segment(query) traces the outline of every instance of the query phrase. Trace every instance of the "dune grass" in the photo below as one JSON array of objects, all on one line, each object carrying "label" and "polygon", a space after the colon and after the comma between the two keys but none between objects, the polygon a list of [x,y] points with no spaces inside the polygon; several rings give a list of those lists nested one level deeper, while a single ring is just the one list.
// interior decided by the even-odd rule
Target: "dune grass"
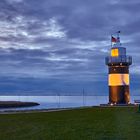
[{"label": "dune grass", "polygon": [[137,107],[121,107],[105,108],[95,107],[93,108],[89,108],[72,110],[56,112],[29,113],[17,114],[0,114],[0,140],[133,140],[140,140],[140,114]]}]

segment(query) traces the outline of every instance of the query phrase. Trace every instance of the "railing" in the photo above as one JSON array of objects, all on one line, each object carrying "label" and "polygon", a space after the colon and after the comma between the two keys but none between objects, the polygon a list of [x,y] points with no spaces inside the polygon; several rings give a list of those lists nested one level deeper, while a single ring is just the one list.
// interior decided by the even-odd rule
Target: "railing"
[{"label": "railing", "polygon": [[118,63],[126,63],[127,65],[131,65],[132,63],[132,57],[130,56],[125,56],[113,57],[109,56],[105,58],[105,62],[107,66],[108,65]]}]

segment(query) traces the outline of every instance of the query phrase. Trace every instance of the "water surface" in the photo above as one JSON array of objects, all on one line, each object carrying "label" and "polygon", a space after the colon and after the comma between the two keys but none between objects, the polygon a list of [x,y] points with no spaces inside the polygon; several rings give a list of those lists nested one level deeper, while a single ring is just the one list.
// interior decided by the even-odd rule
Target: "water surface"
[{"label": "water surface", "polygon": [[[40,104],[39,106],[27,107],[18,108],[14,108],[0,109],[0,111],[9,110],[23,110],[40,109],[45,109],[62,108],[78,107],[87,106],[99,106],[100,104],[104,104],[108,103],[108,96],[0,96],[0,101],[17,101],[36,102]],[[140,100],[140,96],[131,96],[131,103],[134,103],[134,100]]]}]

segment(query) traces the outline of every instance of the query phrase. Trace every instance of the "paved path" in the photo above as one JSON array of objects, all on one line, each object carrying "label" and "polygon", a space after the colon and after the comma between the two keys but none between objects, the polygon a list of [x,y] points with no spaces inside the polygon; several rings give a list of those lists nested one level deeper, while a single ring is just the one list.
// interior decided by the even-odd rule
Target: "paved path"
[{"label": "paved path", "polygon": [[0,111],[0,114],[14,114],[27,113],[35,113],[44,112],[48,112],[61,111],[68,110],[77,109],[79,108],[60,108],[56,109],[43,109],[29,110],[10,110],[4,111]]}]

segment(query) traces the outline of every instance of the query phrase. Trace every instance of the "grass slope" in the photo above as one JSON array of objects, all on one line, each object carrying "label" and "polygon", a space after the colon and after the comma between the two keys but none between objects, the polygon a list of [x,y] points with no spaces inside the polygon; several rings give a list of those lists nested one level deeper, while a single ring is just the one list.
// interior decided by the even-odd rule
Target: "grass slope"
[{"label": "grass slope", "polygon": [[97,107],[95,108],[91,108],[71,110],[68,111],[52,112],[21,114],[10,114],[6,115],[2,114],[0,116],[0,140],[97,140],[132,140],[130,139],[136,140],[140,140],[140,113],[138,113],[138,108],[134,107],[128,107],[102,108]]}]

